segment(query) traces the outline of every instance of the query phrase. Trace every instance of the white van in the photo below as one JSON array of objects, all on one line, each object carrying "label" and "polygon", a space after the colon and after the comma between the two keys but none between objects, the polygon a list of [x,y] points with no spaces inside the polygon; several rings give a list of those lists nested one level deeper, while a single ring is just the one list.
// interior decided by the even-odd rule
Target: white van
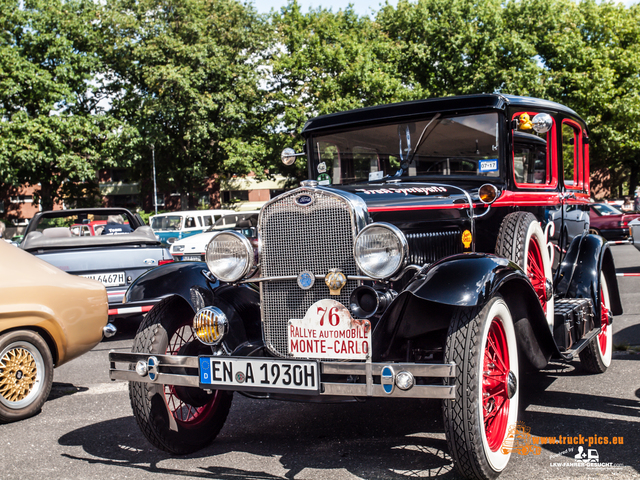
[{"label": "white van", "polygon": [[181,211],[165,213],[160,214],[150,217],[150,225],[159,241],[164,243],[171,244],[180,239],[203,232],[214,225],[216,221],[225,215],[234,214],[232,210],[213,209],[211,210],[201,210]]}]

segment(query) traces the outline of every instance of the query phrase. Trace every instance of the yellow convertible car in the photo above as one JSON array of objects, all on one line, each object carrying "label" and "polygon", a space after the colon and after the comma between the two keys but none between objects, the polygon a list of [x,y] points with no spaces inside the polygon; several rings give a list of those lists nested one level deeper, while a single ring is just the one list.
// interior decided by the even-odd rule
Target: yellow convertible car
[{"label": "yellow convertible car", "polygon": [[53,379],[53,369],[88,351],[101,341],[103,335],[112,336],[116,329],[108,323],[108,301],[105,287],[97,281],[71,275],[4,241],[0,241],[0,262],[2,274],[0,278],[0,424],[23,419],[38,413],[49,395]]}]

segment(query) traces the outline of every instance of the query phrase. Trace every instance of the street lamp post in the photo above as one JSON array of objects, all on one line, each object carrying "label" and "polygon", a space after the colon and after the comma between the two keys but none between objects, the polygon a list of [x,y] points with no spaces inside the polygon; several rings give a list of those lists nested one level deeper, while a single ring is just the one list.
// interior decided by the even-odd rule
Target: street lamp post
[{"label": "street lamp post", "polygon": [[153,201],[155,209],[155,215],[159,214],[158,213],[157,204],[157,191],[156,178],[155,157],[155,148],[154,144],[151,144],[152,153],[153,173],[154,195],[154,201]]}]

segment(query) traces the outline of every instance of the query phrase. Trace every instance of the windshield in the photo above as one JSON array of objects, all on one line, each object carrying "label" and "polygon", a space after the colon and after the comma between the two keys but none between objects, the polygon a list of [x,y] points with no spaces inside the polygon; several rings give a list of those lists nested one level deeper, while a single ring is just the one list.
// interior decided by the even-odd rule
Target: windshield
[{"label": "windshield", "polygon": [[181,222],[183,217],[177,215],[175,216],[159,216],[151,218],[151,228],[154,230],[181,230]]},{"label": "windshield", "polygon": [[622,211],[608,204],[593,204],[592,206],[596,211],[598,214],[603,215],[618,215],[623,213]]},{"label": "windshield", "polygon": [[314,161],[318,174],[318,180],[321,185],[351,183],[379,179],[395,175],[399,170],[403,176],[450,176],[459,175],[468,176],[499,177],[498,144],[498,113],[445,117],[438,114],[426,119],[409,123],[399,123],[363,128],[313,138]]}]

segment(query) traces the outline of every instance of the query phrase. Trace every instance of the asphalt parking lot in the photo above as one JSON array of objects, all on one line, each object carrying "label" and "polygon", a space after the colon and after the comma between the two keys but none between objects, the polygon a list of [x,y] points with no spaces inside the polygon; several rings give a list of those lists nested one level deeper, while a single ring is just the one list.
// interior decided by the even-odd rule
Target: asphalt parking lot
[{"label": "asphalt parking lot", "polygon": [[[351,404],[307,404],[252,400],[236,394],[227,423],[212,446],[186,457],[170,456],[151,447],[141,434],[132,415],[125,383],[109,382],[107,354],[110,349],[129,351],[133,336],[132,329],[98,345],[90,353],[56,370],[52,392],[41,413],[25,421],[0,426],[0,478],[97,479],[197,478],[228,479],[357,479],[456,478],[444,439],[439,401],[394,401],[383,399]],[[513,454],[509,466],[500,478],[521,479],[613,478],[640,478],[640,347],[640,303],[640,276],[619,276],[619,282],[625,313],[614,322],[614,361],[604,375],[585,375],[577,361],[567,365],[553,363],[546,371],[522,377],[520,418],[534,437],[584,437],[575,444],[543,444],[539,453]],[[631,245],[612,246],[619,273],[640,272],[640,253]],[[574,459],[579,447],[600,459],[597,467],[577,466]],[[605,439],[622,438],[623,444],[603,444]]]}]

